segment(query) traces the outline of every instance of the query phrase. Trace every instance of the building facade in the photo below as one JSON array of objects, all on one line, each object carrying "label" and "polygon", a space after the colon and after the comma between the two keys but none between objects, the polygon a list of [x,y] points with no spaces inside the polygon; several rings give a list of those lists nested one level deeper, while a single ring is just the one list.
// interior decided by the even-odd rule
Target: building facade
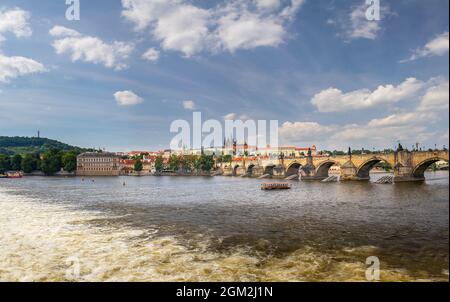
[{"label": "building facade", "polygon": [[121,159],[120,162],[120,167],[121,169],[120,174],[123,175],[133,175],[137,173],[137,174],[142,175],[150,175],[150,174],[155,172],[155,161],[156,157],[152,157],[146,156],[141,160],[142,166],[142,171],[138,172],[134,170],[135,166],[137,160],[131,159]]},{"label": "building facade", "polygon": [[98,153],[94,152],[83,153],[77,156],[77,167],[76,176],[119,176],[121,168],[120,165],[120,157],[114,153],[102,152]]}]

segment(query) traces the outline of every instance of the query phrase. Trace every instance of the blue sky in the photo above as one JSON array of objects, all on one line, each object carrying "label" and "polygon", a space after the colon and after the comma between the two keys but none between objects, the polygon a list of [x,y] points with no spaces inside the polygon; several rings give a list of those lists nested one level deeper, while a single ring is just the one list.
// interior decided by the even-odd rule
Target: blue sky
[{"label": "blue sky", "polygon": [[169,131],[171,121],[178,119],[191,120],[193,110],[202,112],[204,120],[228,117],[279,120],[281,144],[316,145],[321,149],[372,148],[392,147],[399,139],[406,147],[418,142],[427,146],[448,145],[448,17],[449,2],[445,0],[381,0],[381,21],[368,21],[365,17],[366,4],[364,0],[234,0],[230,1],[140,0],[81,0],[81,17],[79,21],[68,21],[65,16],[67,7],[64,0],[0,0],[0,135],[33,136],[39,127],[43,136],[86,147],[104,147],[110,150],[159,149],[167,147],[173,135]]}]

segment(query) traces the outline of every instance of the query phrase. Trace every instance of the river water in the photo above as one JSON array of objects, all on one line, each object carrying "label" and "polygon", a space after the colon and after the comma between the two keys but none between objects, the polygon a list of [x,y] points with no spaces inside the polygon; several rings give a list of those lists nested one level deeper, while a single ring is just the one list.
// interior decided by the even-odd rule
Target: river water
[{"label": "river water", "polygon": [[[367,182],[324,183],[316,182],[293,182],[292,190],[280,191],[260,191],[261,180],[226,177],[205,178],[187,177],[126,177],[85,179],[77,178],[46,178],[0,179],[0,281],[345,281],[366,280],[366,257],[375,256],[380,260],[381,281],[448,281],[449,227],[449,183],[448,172],[427,173],[428,182],[384,185]],[[373,179],[384,175],[376,174]]]}]

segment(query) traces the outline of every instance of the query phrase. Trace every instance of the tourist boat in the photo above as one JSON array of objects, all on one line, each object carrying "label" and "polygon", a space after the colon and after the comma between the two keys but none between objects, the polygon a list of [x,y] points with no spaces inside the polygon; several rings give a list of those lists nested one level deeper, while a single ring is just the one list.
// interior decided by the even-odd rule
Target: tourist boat
[{"label": "tourist boat", "polygon": [[7,178],[7,175],[0,174],[0,179],[3,178]]},{"label": "tourist boat", "polygon": [[287,183],[263,183],[261,186],[261,190],[282,190],[291,189],[291,184]]},{"label": "tourist boat", "polygon": [[7,178],[22,178],[22,174],[19,172],[7,172],[6,174]]}]

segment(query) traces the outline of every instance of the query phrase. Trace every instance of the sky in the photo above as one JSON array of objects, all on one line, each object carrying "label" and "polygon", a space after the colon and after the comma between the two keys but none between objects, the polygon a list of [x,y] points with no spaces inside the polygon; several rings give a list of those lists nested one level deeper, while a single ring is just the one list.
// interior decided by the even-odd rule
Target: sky
[{"label": "sky", "polygon": [[280,145],[315,146],[321,149],[377,149],[392,148],[400,141],[406,148],[418,143],[426,147],[449,145],[449,83],[449,2],[445,0],[380,0],[380,20],[368,20],[366,16],[366,0],[231,0],[227,1],[171,0],[80,0],[80,20],[68,20],[65,13],[69,7],[64,0],[0,0],[0,135],[15,136],[35,136],[39,128],[42,136],[59,140],[76,146],[103,148],[112,151],[153,150],[167,148],[174,134],[169,132],[172,121],[180,119],[192,121],[193,111],[201,112],[203,120],[211,119],[278,120]]}]

